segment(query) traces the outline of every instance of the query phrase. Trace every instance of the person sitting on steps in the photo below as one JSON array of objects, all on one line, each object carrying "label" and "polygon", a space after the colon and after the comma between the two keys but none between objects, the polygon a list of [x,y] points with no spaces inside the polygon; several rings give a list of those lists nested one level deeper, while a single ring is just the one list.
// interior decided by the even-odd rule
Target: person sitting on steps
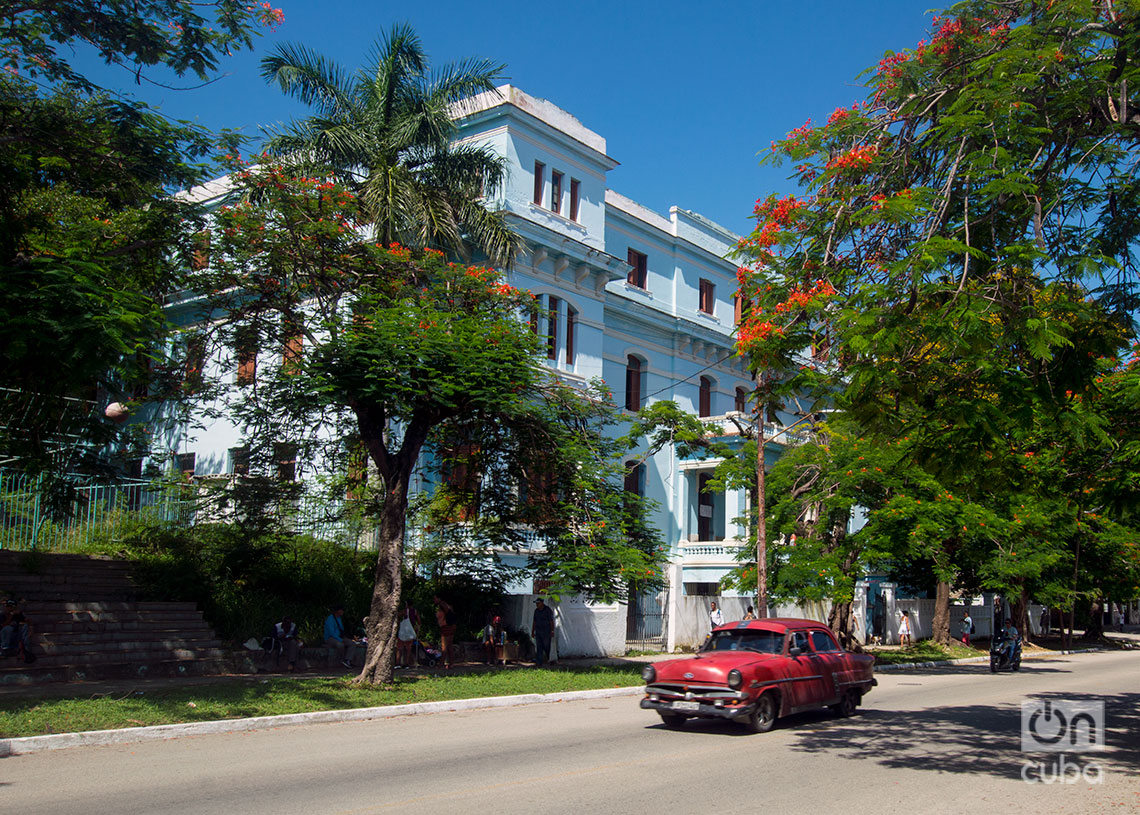
[{"label": "person sitting on steps", "polygon": [[285,615],[280,622],[275,624],[273,632],[274,644],[286,658],[288,664],[287,671],[294,672],[303,642],[298,638],[298,631],[296,623],[292,621],[291,616]]},{"label": "person sitting on steps", "polygon": [[0,613],[0,656],[4,657],[13,656],[22,656],[25,661],[30,663],[35,659],[30,650],[30,625],[15,599],[7,599]]},{"label": "person sitting on steps", "polygon": [[345,609],[343,605],[336,605],[324,622],[324,645],[330,649],[330,662],[334,658],[346,668],[352,668],[352,661],[356,651],[356,646],[347,636],[343,618]]}]

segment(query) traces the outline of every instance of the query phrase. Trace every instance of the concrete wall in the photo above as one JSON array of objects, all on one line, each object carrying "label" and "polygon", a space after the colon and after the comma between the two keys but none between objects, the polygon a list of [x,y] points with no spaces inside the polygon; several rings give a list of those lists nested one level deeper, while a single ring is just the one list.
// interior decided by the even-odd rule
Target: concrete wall
[{"label": "concrete wall", "polygon": [[[670,618],[669,646],[670,650],[688,650],[701,646],[711,629],[710,616],[710,602],[716,601],[726,623],[742,619],[748,606],[756,603],[751,597],[709,596],[682,596],[676,598],[675,612]],[[789,604],[772,607],[770,616],[810,619],[826,622],[831,604],[814,603],[804,606]]]},{"label": "concrete wall", "polygon": [[[551,660],[561,657],[580,657],[624,656],[625,652],[627,606],[623,604],[592,604],[575,597],[555,602],[546,597],[548,604],[555,611],[556,640],[552,647]],[[508,627],[530,632],[533,618],[535,594],[506,596],[503,605],[505,621]]]}]

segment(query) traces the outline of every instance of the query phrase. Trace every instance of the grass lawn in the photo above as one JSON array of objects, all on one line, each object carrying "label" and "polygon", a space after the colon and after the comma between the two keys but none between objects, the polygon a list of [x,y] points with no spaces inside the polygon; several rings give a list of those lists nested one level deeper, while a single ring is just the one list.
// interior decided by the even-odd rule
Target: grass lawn
[{"label": "grass lawn", "polygon": [[948,660],[971,657],[988,656],[988,641],[985,649],[969,647],[953,639],[948,646],[940,646],[929,640],[922,640],[913,645],[902,648],[868,648],[868,652],[874,654],[877,664],[899,664]]},{"label": "grass lawn", "polygon": [[353,686],[348,679],[321,677],[230,677],[210,684],[97,697],[37,699],[17,698],[0,699],[0,738],[263,716],[283,714],[534,693],[538,694],[642,685],[639,668],[595,666],[587,668],[562,668],[481,672],[448,676],[398,677],[391,687],[379,688]]}]

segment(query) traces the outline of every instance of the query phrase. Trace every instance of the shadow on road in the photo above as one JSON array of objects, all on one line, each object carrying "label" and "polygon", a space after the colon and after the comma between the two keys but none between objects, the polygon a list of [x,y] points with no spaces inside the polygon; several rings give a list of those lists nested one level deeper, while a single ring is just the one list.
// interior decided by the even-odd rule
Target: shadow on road
[{"label": "shadow on road", "polygon": [[[1025,761],[1053,760],[1055,754],[1021,752],[1021,708],[1004,705],[969,705],[910,711],[881,711],[866,707],[855,718],[829,721],[821,715],[788,718],[783,726],[795,731],[796,738],[789,749],[807,753],[826,752],[853,760],[875,762],[878,766],[1020,779]],[[1107,772],[1120,771],[1134,774],[1140,762],[1140,694],[1089,695],[1068,693],[1060,694],[1033,694],[1031,698],[1061,701],[1105,701],[1106,750],[1067,754],[1070,761],[1099,763]]]},{"label": "shadow on road", "polygon": [[[882,767],[1021,779],[1025,762],[1053,762],[1057,754],[1021,752],[1021,707],[1006,704],[944,707],[913,711],[884,711],[863,707],[853,718],[839,719],[826,710],[803,713],[780,719],[776,728],[793,736],[786,749],[804,753],[826,753],[857,761],[872,762]],[[1067,762],[1097,763],[1108,773],[1135,774],[1140,767],[1140,693],[1097,695],[1066,693],[1043,693],[1026,697],[1043,700],[1105,702],[1105,751],[1067,752]],[[763,740],[767,736],[750,734],[744,727],[726,721],[689,719],[683,730]],[[651,727],[665,729],[661,723]]]},{"label": "shadow on road", "polygon": [[[881,674],[895,677],[961,675],[966,674],[987,675],[991,673],[988,662],[973,663],[928,667],[908,668],[895,670]],[[1023,661],[1021,668],[1021,674],[1072,673],[1073,669],[1063,660],[1055,659],[1035,659]],[[1016,672],[1005,670],[997,675],[1016,676]]]}]

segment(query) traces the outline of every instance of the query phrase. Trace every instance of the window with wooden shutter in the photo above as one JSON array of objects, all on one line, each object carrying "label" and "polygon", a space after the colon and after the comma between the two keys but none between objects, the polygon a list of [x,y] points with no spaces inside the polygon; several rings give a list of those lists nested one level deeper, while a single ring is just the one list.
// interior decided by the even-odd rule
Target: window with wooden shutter
[{"label": "window with wooden shutter", "polygon": [[699,284],[699,308],[702,313],[713,315],[715,312],[715,285],[710,281],[706,279],[700,279]]},{"label": "window with wooden shutter", "polygon": [[641,391],[642,363],[637,357],[630,354],[627,358],[626,379],[626,397],[625,406],[627,410],[635,411],[640,410],[642,397]]},{"label": "window with wooden shutter", "polygon": [[710,378],[702,376],[699,382],[699,417],[707,417],[712,415],[712,396],[713,384]]},{"label": "window with wooden shutter", "polygon": [[534,180],[533,203],[542,206],[545,181],[544,174],[545,166],[542,162],[536,161],[534,167]]},{"label": "window with wooden shutter", "polygon": [[568,305],[567,309],[566,330],[565,359],[567,366],[573,366],[575,358],[575,346],[578,318],[578,312],[573,308]]},{"label": "window with wooden shutter", "polygon": [[569,219],[575,222],[579,221],[580,191],[580,181],[572,178],[570,184]]},{"label": "window with wooden shutter", "polygon": [[642,289],[647,289],[647,256],[629,247],[627,255],[627,262],[632,267],[628,275],[627,280],[629,284]]},{"label": "window with wooden shutter", "polygon": [[554,170],[551,175],[551,203],[550,207],[551,211],[557,214],[561,213],[561,201],[563,173]]},{"label": "window with wooden shutter", "polygon": [[557,360],[558,319],[558,315],[561,299],[554,297],[548,297],[547,322],[547,358],[553,360]]},{"label": "window with wooden shutter", "polygon": [[256,380],[258,345],[257,334],[253,329],[243,329],[238,332],[236,339],[237,371],[237,385],[242,386],[252,385]]}]

